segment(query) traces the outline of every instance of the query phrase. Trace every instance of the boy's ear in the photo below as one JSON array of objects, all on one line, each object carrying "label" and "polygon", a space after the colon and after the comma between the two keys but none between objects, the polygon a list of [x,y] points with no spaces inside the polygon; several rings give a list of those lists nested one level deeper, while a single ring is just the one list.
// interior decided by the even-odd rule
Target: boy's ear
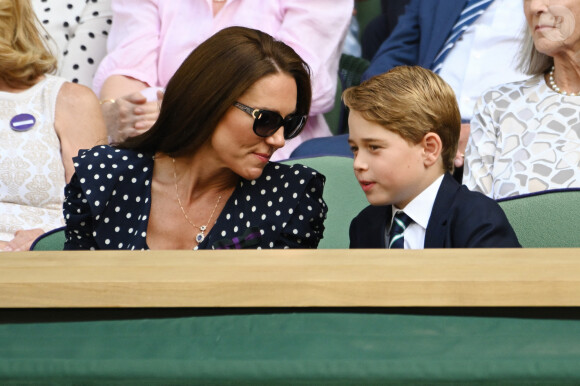
[{"label": "boy's ear", "polygon": [[429,132],[423,138],[421,143],[423,148],[424,162],[425,166],[428,167],[433,165],[440,159],[442,151],[442,142],[440,137],[437,133]]}]

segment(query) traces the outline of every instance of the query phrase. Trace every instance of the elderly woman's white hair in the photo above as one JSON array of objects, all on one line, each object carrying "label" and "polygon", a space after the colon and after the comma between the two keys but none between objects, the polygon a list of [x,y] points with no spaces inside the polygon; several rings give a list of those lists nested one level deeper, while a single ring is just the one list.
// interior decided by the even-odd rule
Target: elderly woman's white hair
[{"label": "elderly woman's white hair", "polygon": [[546,73],[554,64],[553,58],[538,51],[535,47],[530,27],[526,24],[524,27],[522,32],[523,36],[520,54],[518,58],[518,64],[517,68],[528,75],[538,75]]}]

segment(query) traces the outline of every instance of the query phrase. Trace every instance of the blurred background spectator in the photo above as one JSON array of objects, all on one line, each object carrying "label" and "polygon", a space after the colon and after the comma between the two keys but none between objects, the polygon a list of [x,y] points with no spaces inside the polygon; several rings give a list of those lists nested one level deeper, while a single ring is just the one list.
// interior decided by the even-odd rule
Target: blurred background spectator
[{"label": "blurred background spectator", "polygon": [[71,82],[81,84],[92,88],[93,78],[100,62],[106,53],[106,45],[108,33],[112,22],[111,0],[32,0],[32,5],[37,16],[50,38],[50,47],[58,62],[56,74]]},{"label": "blurred background spectator", "polygon": [[495,199],[551,189],[580,187],[580,2],[572,1],[555,4],[545,1],[524,1],[524,10],[528,25],[526,29],[520,67],[533,78],[523,81],[499,85],[485,92],[478,102],[471,123],[471,135],[466,152],[465,183],[471,189],[478,190]]},{"label": "blurred background spectator", "polygon": [[64,225],[62,206],[64,198],[64,186],[74,173],[72,158],[82,148],[88,148],[104,142],[106,138],[105,126],[97,98],[89,88],[68,82],[63,78],[50,75],[55,70],[57,61],[49,51],[29,0],[0,0],[0,60],[3,64],[0,68],[0,126],[0,250],[28,250],[35,238],[44,232]]},{"label": "blurred background spectator", "polygon": [[451,86],[457,97],[463,122],[457,157],[455,161],[456,168],[463,165],[463,154],[469,134],[469,124],[477,98],[488,88],[497,84],[525,79],[527,75],[517,69],[517,53],[522,40],[522,30],[525,20],[521,10],[522,4],[521,0],[447,0],[443,1],[423,0],[411,0],[401,16],[392,32],[379,48],[362,79],[366,79],[374,75],[385,72],[398,65],[418,65],[435,71]]}]

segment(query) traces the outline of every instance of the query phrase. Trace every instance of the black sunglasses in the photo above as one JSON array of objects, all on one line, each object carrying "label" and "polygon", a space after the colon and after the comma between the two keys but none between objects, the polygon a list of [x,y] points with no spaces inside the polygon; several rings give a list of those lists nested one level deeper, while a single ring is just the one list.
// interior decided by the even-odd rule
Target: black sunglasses
[{"label": "black sunglasses", "polygon": [[261,137],[268,137],[272,135],[282,126],[284,127],[284,138],[289,139],[293,138],[300,134],[306,122],[306,116],[294,114],[289,115],[285,118],[276,112],[260,109],[255,109],[235,101],[234,106],[245,112],[254,118],[253,130],[255,134]]}]

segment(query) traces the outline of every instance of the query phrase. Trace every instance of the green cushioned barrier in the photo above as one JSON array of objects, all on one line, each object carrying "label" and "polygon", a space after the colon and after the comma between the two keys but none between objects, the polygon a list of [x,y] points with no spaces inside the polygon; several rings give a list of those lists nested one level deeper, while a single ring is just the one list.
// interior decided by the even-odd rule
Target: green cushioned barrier
[{"label": "green cushioned barrier", "polygon": [[50,231],[42,235],[35,240],[31,246],[30,250],[39,251],[44,251],[63,250],[66,239],[65,234],[65,228],[61,227]]},{"label": "green cushioned barrier", "polygon": [[532,194],[513,197],[498,201],[517,235],[522,247],[580,247],[580,189],[564,189],[562,190],[545,191]]},{"label": "green cushioned barrier", "polygon": [[280,385],[323,384],[346,385],[374,384],[389,385],[476,384],[480,385],[515,384],[551,385],[580,384],[580,321],[494,317],[305,312],[288,313],[204,316],[151,319],[32,323],[12,323],[0,325],[0,384],[9,384],[189,384],[273,384]]},{"label": "green cushioned barrier", "polygon": [[321,156],[319,157],[303,158],[283,161],[287,164],[302,164],[312,168],[325,175],[326,180],[323,197],[328,207],[328,211],[323,238],[320,242],[318,248],[342,249],[349,247],[349,228],[351,220],[364,208],[369,204],[354,175],[353,166],[353,159],[349,157],[331,156]]}]

